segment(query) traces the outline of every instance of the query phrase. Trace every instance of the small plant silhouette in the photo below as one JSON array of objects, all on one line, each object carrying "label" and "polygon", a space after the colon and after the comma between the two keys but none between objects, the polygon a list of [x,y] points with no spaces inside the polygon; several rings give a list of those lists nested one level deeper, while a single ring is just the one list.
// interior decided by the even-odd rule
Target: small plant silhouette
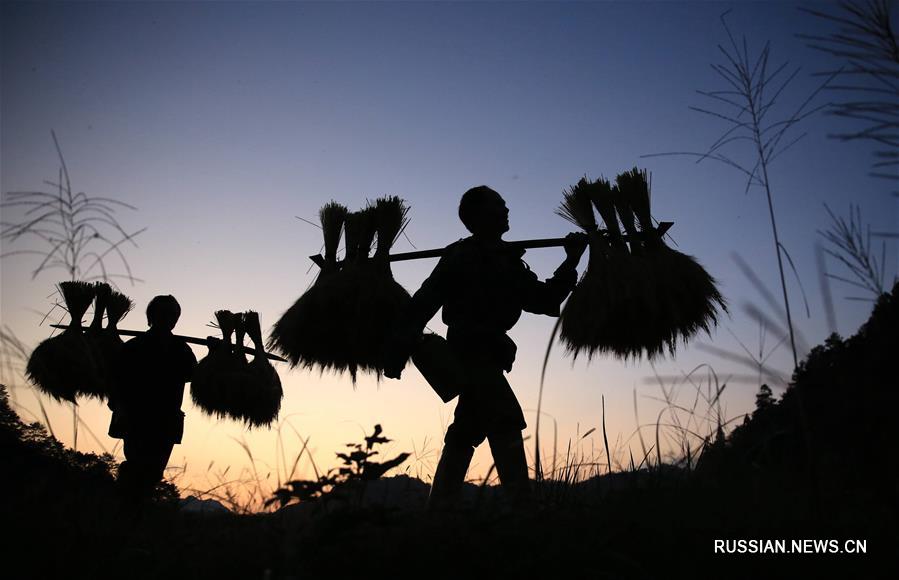
[{"label": "small plant silhouette", "polygon": [[294,501],[305,502],[343,498],[347,496],[346,492],[352,488],[358,488],[358,500],[361,504],[367,482],[379,479],[388,471],[406,461],[411,454],[404,452],[384,462],[375,462],[370,459],[379,453],[374,447],[392,441],[384,436],[381,424],[376,424],[372,435],[364,437],[363,443],[347,443],[348,452],[335,454],[342,460],[342,466],[336,467],[312,480],[296,480],[288,481],[285,486],[275,490],[273,496],[264,503],[266,508],[278,502],[282,507]]}]

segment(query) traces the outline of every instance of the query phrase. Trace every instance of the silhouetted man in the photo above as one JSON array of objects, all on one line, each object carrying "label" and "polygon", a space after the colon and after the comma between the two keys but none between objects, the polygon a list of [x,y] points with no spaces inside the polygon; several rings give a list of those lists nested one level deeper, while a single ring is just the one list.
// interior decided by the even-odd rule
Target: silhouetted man
[{"label": "silhouetted man", "polygon": [[185,342],[173,336],[172,331],[180,317],[181,309],[176,299],[171,294],[153,297],[146,309],[149,330],[124,344],[118,367],[113,417],[109,432],[110,436],[124,439],[125,460],[119,468],[119,480],[127,494],[139,497],[146,497],[162,479],[174,445],[181,442],[185,414],[180,410],[185,383],[189,381],[197,362],[195,355]]},{"label": "silhouetted man", "polygon": [[458,210],[460,219],[472,235],[450,245],[431,274],[411,299],[411,332],[419,334],[441,306],[450,348],[466,371],[468,379],[461,392],[452,423],[447,430],[444,448],[435,474],[428,507],[437,508],[451,505],[458,497],[475,448],[487,438],[503,489],[515,500],[526,499],[531,492],[521,431],[527,426],[522,410],[504,374],[512,369],[517,347],[506,334],[520,318],[522,311],[559,317],[560,305],[577,283],[576,267],[586,247],[586,236],[571,233],[565,241],[566,258],[550,279],[542,283],[522,259],[525,250],[516,249],[500,238],[509,229],[508,210],[503,198],[489,187],[479,186],[469,190],[462,196]]}]

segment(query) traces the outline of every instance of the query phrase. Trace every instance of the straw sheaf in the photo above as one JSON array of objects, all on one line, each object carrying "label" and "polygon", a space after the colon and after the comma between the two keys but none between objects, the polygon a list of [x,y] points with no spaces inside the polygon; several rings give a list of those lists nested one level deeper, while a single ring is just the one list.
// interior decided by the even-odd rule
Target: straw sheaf
[{"label": "straw sheaf", "polygon": [[[693,258],[668,248],[658,236],[650,211],[650,185],[647,171],[635,168],[616,176],[616,186],[601,178],[587,187],[594,205],[606,224],[608,238],[597,234],[591,235],[588,268],[565,305],[560,326],[560,337],[566,348],[575,357],[585,351],[591,358],[595,353],[608,354],[625,359],[654,358],[667,352],[673,354],[678,343],[687,341],[701,330],[709,331],[717,323],[718,309],[726,307],[713,279]],[[621,241],[618,219],[631,240],[627,245]]]},{"label": "straw sheaf", "polygon": [[106,311],[107,313],[107,329],[115,329],[117,325],[133,308],[133,302],[129,297],[119,292],[113,291],[108,298]]},{"label": "straw sheaf", "polygon": [[619,187],[626,195],[628,204],[633,210],[640,225],[644,255],[649,271],[653,272],[656,302],[659,306],[656,313],[657,323],[651,327],[657,353],[664,349],[673,354],[679,342],[686,342],[701,330],[708,332],[716,325],[719,307],[726,311],[726,305],[716,286],[716,282],[694,258],[672,249],[657,235],[650,209],[651,189],[648,173],[635,168],[619,177]]},{"label": "straw sheaf", "polygon": [[191,383],[191,397],[195,405],[208,414],[221,418],[228,416],[227,411],[235,397],[231,389],[232,384],[225,376],[238,369],[240,361],[234,355],[231,341],[237,322],[236,317],[232,312],[225,310],[215,311],[215,317],[222,334],[222,340],[216,340],[210,337],[208,345],[209,353],[198,364],[194,372]]},{"label": "straw sheaf", "polygon": [[[392,245],[408,222],[408,208],[403,200],[395,196],[387,196],[378,199],[363,210],[346,214],[344,227],[346,254],[337,271],[322,271],[313,285],[281,316],[272,329],[268,344],[286,357],[293,366],[349,373],[355,383],[359,369],[381,374],[381,350],[386,333],[409,299],[409,293],[394,281],[387,258]],[[378,242],[375,259],[368,258],[376,235]]]},{"label": "straw sheaf", "polygon": [[26,377],[43,392],[57,400],[75,402],[77,394],[84,392],[91,392],[101,380],[94,354],[82,332],[81,320],[94,297],[96,289],[92,283],[69,281],[60,283],[58,287],[71,318],[69,326],[60,335],[44,340],[32,353],[26,367]]},{"label": "straw sheaf", "polygon": [[559,208],[556,209],[555,213],[586,232],[592,232],[597,229],[597,225],[590,197],[590,191],[592,184],[584,177],[579,180],[577,184],[569,188],[563,194],[563,200]]},{"label": "straw sheaf", "polygon": [[254,311],[243,312],[243,323],[248,335],[255,346],[255,352],[254,359],[248,364],[247,369],[248,374],[253,377],[253,388],[245,393],[246,397],[242,409],[242,419],[251,426],[269,426],[278,416],[283,396],[283,391],[279,375],[267,359],[262,340],[261,327],[258,313]]},{"label": "straw sheaf", "polygon": [[[265,354],[261,347],[261,333],[257,314],[253,311],[253,316],[247,316],[247,313],[233,315],[232,319],[235,330],[235,346],[229,357],[224,355],[213,359],[213,371],[210,377],[211,386],[215,389],[214,394],[207,393],[204,399],[202,408],[208,413],[221,418],[228,418],[242,422],[251,427],[268,426],[277,418],[283,393],[281,388],[280,379],[265,359]],[[243,348],[243,340],[247,330],[246,323],[253,325],[250,331],[260,342],[256,343],[257,355],[253,363],[247,361]]]},{"label": "straw sheaf", "polygon": [[116,386],[115,372],[117,363],[120,359],[124,343],[117,331],[117,325],[133,307],[132,299],[121,293],[112,290],[106,302],[106,310],[107,326],[99,334],[97,340],[102,359],[106,361],[108,397],[113,397]]},{"label": "straw sheaf", "polygon": [[403,200],[397,196],[385,196],[377,199],[374,205],[375,219],[377,234],[377,244],[376,255],[385,258],[396,241],[407,225],[409,220],[408,216],[409,208]]},{"label": "straw sheaf", "polygon": [[325,260],[329,267],[336,268],[336,257],[341,235],[348,212],[346,207],[336,202],[332,201],[321,208],[319,214],[324,240]]},{"label": "straw sheaf", "polygon": [[103,347],[103,343],[105,331],[102,326],[103,317],[112,291],[109,285],[103,282],[95,282],[94,287],[94,308],[91,323],[83,336],[90,349],[96,366],[97,376],[97,382],[79,390],[75,395],[95,398],[102,401],[108,397],[112,376],[112,369],[117,360],[106,358]]},{"label": "straw sheaf", "polygon": [[[560,326],[560,337],[568,352],[575,356],[584,351],[592,357],[597,350],[607,350],[615,345],[616,333],[620,334],[616,320],[630,298],[628,289],[630,262],[626,246],[623,245],[616,221],[610,221],[608,212],[600,214],[607,223],[612,225],[612,232],[605,235],[597,230],[593,208],[608,210],[610,186],[606,180],[601,178],[593,183],[582,179],[564,195],[563,205],[556,213],[589,233],[589,256],[587,268],[565,305]],[[612,247],[611,242],[617,239],[618,249]]]}]

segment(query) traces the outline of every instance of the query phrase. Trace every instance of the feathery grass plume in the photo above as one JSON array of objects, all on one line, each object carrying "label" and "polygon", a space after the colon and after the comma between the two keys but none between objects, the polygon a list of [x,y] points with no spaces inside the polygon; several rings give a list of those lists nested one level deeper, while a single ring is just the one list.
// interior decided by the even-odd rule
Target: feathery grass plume
[{"label": "feathery grass plume", "polygon": [[60,335],[46,339],[32,352],[26,367],[26,377],[43,392],[58,400],[74,402],[77,393],[88,390],[99,381],[96,363],[88,343],[82,333],[82,319],[95,296],[95,288],[92,283],[76,281],[66,281],[58,284],[59,292],[63,297],[66,309],[71,317],[70,325]]},{"label": "feathery grass plume", "polygon": [[237,315],[227,310],[215,311],[215,317],[222,334],[222,339],[218,340],[213,337],[208,337],[208,354],[198,364],[192,377],[190,390],[193,403],[205,413],[218,418],[227,417],[230,409],[235,408],[235,394],[231,388],[233,384],[227,376],[239,367],[239,362],[234,354],[231,340],[237,325]]},{"label": "feathery grass plume", "polygon": [[101,344],[104,331],[102,325],[103,318],[112,291],[108,283],[97,281],[94,285],[95,296],[92,320],[84,335],[95,361],[99,380],[87,390],[78,391],[78,395],[105,400],[109,394],[112,366],[116,361],[105,359]]},{"label": "feathery grass plume", "polygon": [[[672,355],[680,339],[685,342],[701,330],[708,332],[717,324],[718,308],[727,311],[725,302],[716,286],[716,282],[694,258],[668,247],[658,234],[653,222],[650,209],[650,184],[647,172],[635,169],[621,176],[622,184],[618,187],[627,191],[629,202],[634,211],[641,230],[641,243],[647,263],[651,265],[654,279],[656,303],[661,307],[656,313],[658,323],[651,327],[657,342],[655,346],[659,353],[666,348]],[[653,356],[647,344],[648,355]]]},{"label": "feathery grass plume", "polygon": [[263,426],[269,426],[278,416],[280,410],[283,393],[281,382],[277,373],[268,360],[265,352],[258,312],[248,311],[243,313],[243,323],[247,333],[255,347],[254,359],[247,366],[248,373],[254,378],[252,388],[245,393],[244,404],[242,411],[243,418],[247,424],[254,427]]}]

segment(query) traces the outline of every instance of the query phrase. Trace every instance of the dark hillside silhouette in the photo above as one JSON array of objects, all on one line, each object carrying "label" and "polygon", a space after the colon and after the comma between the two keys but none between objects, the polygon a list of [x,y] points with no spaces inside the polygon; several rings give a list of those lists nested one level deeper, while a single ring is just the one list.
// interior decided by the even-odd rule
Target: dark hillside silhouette
[{"label": "dark hillside silhouette", "polygon": [[835,334],[813,349],[796,370],[790,387],[778,402],[764,386],[757,400],[757,410],[726,438],[710,446],[702,456],[697,474],[701,480],[725,486],[752,481],[759,490],[776,489],[783,485],[802,487],[801,474],[807,464],[800,429],[798,400],[800,396],[805,404],[817,467],[822,475],[819,482],[824,501],[837,499],[848,494],[870,493],[898,516],[899,480],[894,450],[899,437],[899,428],[895,416],[899,403],[899,378],[897,364],[899,349],[899,287],[897,283],[892,291],[880,297],[869,319],[854,336],[844,340]]}]

